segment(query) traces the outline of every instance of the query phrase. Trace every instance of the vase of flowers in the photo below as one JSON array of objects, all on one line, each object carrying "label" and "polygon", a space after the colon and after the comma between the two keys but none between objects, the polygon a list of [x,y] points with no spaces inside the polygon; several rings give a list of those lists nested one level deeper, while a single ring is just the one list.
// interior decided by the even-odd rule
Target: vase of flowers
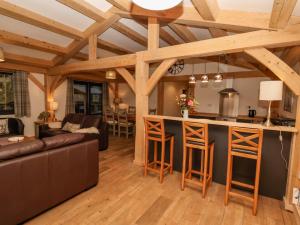
[{"label": "vase of flowers", "polygon": [[189,110],[194,107],[198,104],[196,100],[193,98],[189,96],[189,98],[186,94],[182,94],[178,97],[176,97],[176,99],[181,111],[181,116],[182,114],[183,118],[188,118]]}]

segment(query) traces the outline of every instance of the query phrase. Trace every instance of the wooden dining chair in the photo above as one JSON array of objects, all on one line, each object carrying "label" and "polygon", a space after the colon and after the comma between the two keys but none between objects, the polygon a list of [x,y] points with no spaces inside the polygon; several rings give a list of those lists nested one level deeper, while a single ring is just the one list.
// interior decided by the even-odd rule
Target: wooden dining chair
[{"label": "wooden dining chair", "polygon": [[136,107],[134,106],[129,106],[128,109],[128,114],[136,114]]},{"label": "wooden dining chair", "polygon": [[[162,183],[164,178],[164,173],[168,171],[171,175],[173,172],[173,166],[174,138],[174,134],[166,133],[165,130],[164,123],[162,119],[152,118],[144,118],[145,130],[145,161],[144,174],[146,177],[149,171],[159,174],[160,183]],[[154,142],[154,158],[152,162],[149,162],[149,144],[150,140]],[[170,159],[169,163],[165,162],[166,144],[167,141],[170,141],[170,145],[169,158]],[[161,144],[161,155],[159,160],[158,158],[158,145],[159,141]]]},{"label": "wooden dining chair", "polygon": [[108,124],[109,126],[109,130],[112,131],[113,135],[115,136],[117,129],[118,122],[115,117],[115,114],[111,109],[107,108],[104,113],[105,120]]},{"label": "wooden dining chair", "polygon": [[152,108],[154,109],[149,109],[149,115],[156,115],[157,113],[157,112],[156,108]]},{"label": "wooden dining chair", "polygon": [[[256,215],[257,211],[259,185],[261,158],[262,151],[263,133],[262,129],[247,128],[235,127],[229,127],[228,142],[228,154],[227,173],[226,188],[225,201],[225,205],[227,205],[230,196],[238,197],[251,202],[253,206],[252,209],[253,215]],[[251,159],[256,161],[256,165],[255,176],[253,184],[245,183],[237,180],[233,180],[232,176],[233,172],[233,160],[238,157],[243,158]],[[244,188],[254,192],[251,197],[232,191],[232,185]]]},{"label": "wooden dining chair", "polygon": [[126,110],[119,110],[118,113],[118,132],[119,138],[123,132],[126,136],[127,139],[129,136],[130,135],[134,135],[134,127],[135,127],[134,123],[129,121],[128,119],[128,115]]}]

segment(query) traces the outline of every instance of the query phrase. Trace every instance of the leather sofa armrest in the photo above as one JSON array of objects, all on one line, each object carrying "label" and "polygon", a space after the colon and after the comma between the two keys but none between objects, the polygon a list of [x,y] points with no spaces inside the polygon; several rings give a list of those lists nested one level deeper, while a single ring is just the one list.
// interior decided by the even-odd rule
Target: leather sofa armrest
[{"label": "leather sofa armrest", "polygon": [[24,125],[21,119],[15,118],[9,118],[8,121],[8,125],[10,134],[20,135],[24,135]]},{"label": "leather sofa armrest", "polygon": [[106,122],[102,122],[98,128],[99,132],[99,150],[106,150],[108,148],[108,144],[109,140],[108,139],[109,131],[109,127],[107,123]]}]

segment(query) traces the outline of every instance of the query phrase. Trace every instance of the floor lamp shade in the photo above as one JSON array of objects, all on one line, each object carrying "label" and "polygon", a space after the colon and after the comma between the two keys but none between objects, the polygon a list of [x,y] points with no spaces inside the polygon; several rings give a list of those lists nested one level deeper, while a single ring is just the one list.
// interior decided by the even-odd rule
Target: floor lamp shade
[{"label": "floor lamp shade", "polygon": [[260,91],[259,100],[272,101],[278,101],[282,100],[283,84],[283,82],[281,81],[262,81],[260,84]]}]

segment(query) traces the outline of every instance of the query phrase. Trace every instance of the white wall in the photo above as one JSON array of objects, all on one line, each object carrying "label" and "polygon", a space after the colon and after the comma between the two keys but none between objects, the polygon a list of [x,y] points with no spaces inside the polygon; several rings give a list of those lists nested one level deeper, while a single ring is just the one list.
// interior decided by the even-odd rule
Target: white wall
[{"label": "white wall", "polygon": [[62,120],[65,116],[66,99],[67,89],[67,81],[64,81],[55,91],[53,95],[54,101],[57,101],[58,103],[58,110],[57,110],[55,115],[58,120]]},{"label": "white wall", "polygon": [[[267,111],[264,104],[259,101],[259,86],[261,81],[265,80],[269,80],[269,78],[260,77],[258,78],[239,78],[234,80],[233,84],[233,88],[239,92],[239,115],[248,115],[248,106],[251,106],[252,109],[257,109],[257,116],[265,116]],[[206,86],[202,85],[201,82],[197,82],[195,89],[195,97],[199,104],[196,108],[196,111],[208,113],[219,113],[219,91],[225,88],[225,79],[220,86],[215,86],[213,82]]]}]

